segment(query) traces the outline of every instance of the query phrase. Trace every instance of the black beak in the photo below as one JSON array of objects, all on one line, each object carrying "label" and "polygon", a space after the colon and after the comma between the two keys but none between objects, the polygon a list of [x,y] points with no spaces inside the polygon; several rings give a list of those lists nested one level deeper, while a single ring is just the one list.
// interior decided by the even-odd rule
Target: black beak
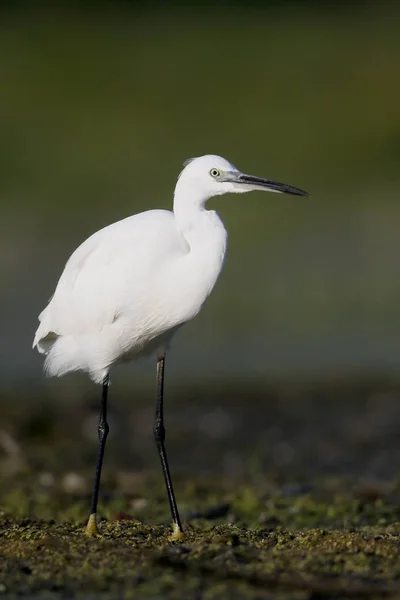
[{"label": "black beak", "polygon": [[277,182],[250,175],[242,174],[238,174],[236,181],[240,183],[246,184],[258,187],[258,188],[280,193],[302,196],[309,196],[308,192],[305,191],[287,184]]}]

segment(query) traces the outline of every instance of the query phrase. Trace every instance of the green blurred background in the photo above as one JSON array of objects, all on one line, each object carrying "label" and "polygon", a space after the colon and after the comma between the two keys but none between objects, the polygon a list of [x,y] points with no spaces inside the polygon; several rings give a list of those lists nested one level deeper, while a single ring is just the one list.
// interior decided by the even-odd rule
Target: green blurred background
[{"label": "green blurred background", "polygon": [[170,208],[175,181],[184,159],[206,153],[222,154],[243,170],[296,185],[312,192],[309,200],[257,193],[244,197],[222,197],[209,203],[219,211],[229,231],[229,254],[224,274],[203,313],[176,338],[169,366],[170,375],[267,377],[366,368],[398,369],[399,271],[400,107],[398,10],[393,3],[344,7],[302,3],[273,6],[150,6],[118,2],[89,10],[60,6],[38,10],[3,10],[0,26],[0,122],[2,142],[0,152],[2,327],[0,363],[1,378],[41,377],[40,360],[29,350],[38,313],[45,304],[71,251],[96,229],[138,211],[154,207]]},{"label": "green blurred background", "polygon": [[[0,203],[1,336],[0,345],[0,378],[4,400],[13,400],[17,389],[28,401],[33,389],[66,400],[99,393],[84,377],[74,376],[50,383],[43,379],[41,358],[30,350],[38,315],[52,293],[63,266],[72,250],[95,230],[135,212],[155,207],[171,208],[175,180],[186,158],[207,153],[222,154],[244,171],[301,187],[313,195],[307,199],[256,192],[245,196],[222,196],[209,204],[220,212],[230,234],[227,264],[215,290],[199,317],[177,335],[167,365],[169,391],[199,386],[207,393],[231,384],[248,399],[247,385],[263,390],[272,381],[311,381],[351,374],[361,379],[375,373],[390,380],[398,374],[400,279],[399,275],[400,169],[400,65],[399,6],[396,2],[347,3],[281,2],[190,3],[124,2],[37,5],[3,2],[0,23]],[[149,361],[116,369],[115,386],[135,397],[142,385],[149,396],[153,390],[154,364]],[[210,402],[210,423],[219,422]],[[142,422],[151,437],[151,418]],[[225,411],[221,420],[230,430]]]}]

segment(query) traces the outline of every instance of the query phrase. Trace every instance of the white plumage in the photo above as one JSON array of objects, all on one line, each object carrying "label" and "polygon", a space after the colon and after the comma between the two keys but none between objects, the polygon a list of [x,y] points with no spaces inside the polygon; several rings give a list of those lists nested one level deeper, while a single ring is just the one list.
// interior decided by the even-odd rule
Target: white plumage
[{"label": "white plumage", "polygon": [[226,231],[216,212],[205,210],[205,203],[210,197],[228,192],[239,193],[259,189],[303,195],[307,193],[290,186],[244,174],[222,157],[207,155],[187,162],[178,180],[175,190],[173,211],[152,210],[128,218],[104,228],[91,236],[74,252],[67,263],[51,300],[39,317],[40,323],[32,345],[46,355],[45,368],[49,375],[59,375],[78,370],[87,371],[95,382],[103,383],[101,408],[98,431],[99,443],[91,507],[86,533],[91,536],[98,533],[96,517],[104,451],[109,428],[107,421],[107,399],[110,370],[115,363],[134,359],[144,353],[157,352],[157,401],[154,433],[160,458],[172,515],[174,541],[182,539],[183,530],[173,489],[164,441],[163,398],[165,354],[171,339],[177,329],[196,315],[215,285],[223,265],[227,238]]},{"label": "white plumage", "polygon": [[48,375],[60,376],[71,371],[86,370],[95,382],[102,382],[114,364],[133,359],[142,354],[156,352],[164,354],[174,332],[197,314],[216,283],[224,262],[227,234],[222,222],[216,213],[205,209],[205,203],[210,197],[228,192],[238,193],[259,189],[305,195],[301,190],[243,174],[225,159],[217,156],[207,155],[188,162],[178,180],[175,191],[173,212],[162,210],[153,210],[134,215],[96,232],[78,247],[67,262],[53,296],[39,317],[40,323],[33,342],[40,353],[46,354],[45,368]]}]

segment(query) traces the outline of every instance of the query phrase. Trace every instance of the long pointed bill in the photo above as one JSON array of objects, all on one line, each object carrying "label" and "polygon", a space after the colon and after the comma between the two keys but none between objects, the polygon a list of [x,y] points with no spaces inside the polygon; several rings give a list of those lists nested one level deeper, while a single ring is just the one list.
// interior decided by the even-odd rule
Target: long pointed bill
[{"label": "long pointed bill", "polygon": [[251,186],[254,189],[266,190],[279,193],[303,196],[309,196],[309,194],[305,191],[287,184],[285,184],[269,180],[254,176],[241,173],[234,173],[230,179],[230,181],[234,181],[237,183]]}]

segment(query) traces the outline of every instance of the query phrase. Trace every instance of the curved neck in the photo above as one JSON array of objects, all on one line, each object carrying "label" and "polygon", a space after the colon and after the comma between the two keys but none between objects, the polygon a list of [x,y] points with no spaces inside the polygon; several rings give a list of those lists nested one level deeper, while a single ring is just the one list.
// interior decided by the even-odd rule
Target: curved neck
[{"label": "curved neck", "polygon": [[173,210],[178,229],[183,233],[187,232],[194,227],[201,217],[201,213],[205,212],[205,205],[210,196],[202,190],[201,186],[194,186],[192,181],[189,185],[179,178],[175,188]]}]

